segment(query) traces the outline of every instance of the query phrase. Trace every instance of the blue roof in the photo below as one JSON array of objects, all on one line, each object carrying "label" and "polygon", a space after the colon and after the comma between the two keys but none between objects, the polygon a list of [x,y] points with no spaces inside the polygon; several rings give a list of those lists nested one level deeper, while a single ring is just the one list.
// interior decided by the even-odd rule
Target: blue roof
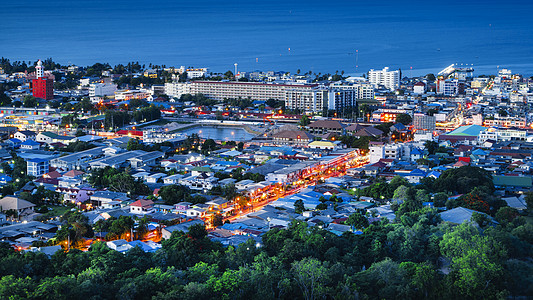
[{"label": "blue roof", "polygon": [[28,162],[39,163],[43,162],[47,162],[48,160],[49,159],[38,158],[34,158],[29,160],[28,161]]},{"label": "blue roof", "polygon": [[441,174],[440,172],[436,171],[432,171],[427,174],[428,178],[430,176],[434,176],[435,178],[439,178]]},{"label": "blue roof", "polygon": [[142,249],[145,252],[154,252],[155,250],[147,245],[143,242],[138,240],[135,240],[128,243],[128,244],[134,247],[138,247]]},{"label": "blue roof", "polygon": [[411,152],[411,154],[418,155],[424,154],[423,153],[423,152],[417,148],[414,148]]},{"label": "blue roof", "polygon": [[220,227],[227,230],[229,230],[244,229],[248,227],[248,226],[242,223],[225,223],[227,224],[223,224],[223,226]]},{"label": "blue roof", "polygon": [[232,161],[217,161],[216,163],[217,165],[228,166],[236,166],[240,164],[240,162]]},{"label": "blue roof", "polygon": [[12,179],[9,175],[5,174],[1,174],[0,177],[0,181],[4,181],[7,182],[12,181]]},{"label": "blue roof", "polygon": [[25,145],[34,146],[40,145],[39,143],[32,140],[27,140],[23,142],[22,141],[21,145]]},{"label": "blue roof", "polygon": [[476,149],[473,151],[472,152],[473,155],[487,155],[487,151],[486,153],[484,150],[477,148],[479,149]]},{"label": "blue roof", "polygon": [[406,126],[401,123],[397,123],[393,125],[396,129],[401,130],[406,129]]},{"label": "blue roof", "polygon": [[260,149],[260,151],[266,152],[279,151],[284,153],[288,152],[293,151],[293,149],[292,147],[282,146],[284,147],[266,146],[261,146]]},{"label": "blue roof", "polygon": [[21,140],[20,140],[16,138],[12,138],[7,141],[9,141],[13,143],[21,143]]},{"label": "blue roof", "polygon": [[431,170],[438,170],[443,171],[447,170],[447,168],[443,166],[439,166],[435,167]]},{"label": "blue roof", "polygon": [[419,176],[424,177],[426,176],[426,172],[423,171],[419,169],[416,169],[412,170],[409,174],[409,176]]}]

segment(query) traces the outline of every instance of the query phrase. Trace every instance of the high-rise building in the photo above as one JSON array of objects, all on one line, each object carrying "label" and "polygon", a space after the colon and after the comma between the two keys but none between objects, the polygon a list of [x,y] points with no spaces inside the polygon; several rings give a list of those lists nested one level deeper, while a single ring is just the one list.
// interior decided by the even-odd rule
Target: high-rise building
[{"label": "high-rise building", "polygon": [[32,92],[34,97],[43,99],[50,100],[54,98],[54,94],[53,90],[54,82],[53,78],[45,77],[44,74],[44,68],[41,61],[39,60],[36,67],[36,78],[32,80]]},{"label": "high-rise building", "polygon": [[353,108],[356,106],[357,94],[357,89],[329,89],[327,95],[328,95],[327,100],[327,105],[329,110],[342,111],[346,108]]},{"label": "high-rise building", "polygon": [[375,85],[381,85],[385,87],[390,90],[395,90],[399,88],[400,78],[400,70],[390,71],[388,67],[386,67],[382,70],[375,70],[371,69],[369,72],[369,82]]},{"label": "high-rise building", "polygon": [[[285,107],[291,109],[297,109],[306,112],[314,112],[321,111],[327,103],[327,90],[320,88],[294,87],[296,88],[288,89],[286,90]],[[324,99],[326,99],[326,103],[324,103]]]}]

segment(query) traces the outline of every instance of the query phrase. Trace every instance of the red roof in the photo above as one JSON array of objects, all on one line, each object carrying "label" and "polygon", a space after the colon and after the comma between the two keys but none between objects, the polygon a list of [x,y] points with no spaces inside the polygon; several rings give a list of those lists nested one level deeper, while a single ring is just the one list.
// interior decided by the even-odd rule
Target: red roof
[{"label": "red roof", "polygon": [[77,170],[71,170],[62,175],[68,177],[76,177],[76,176],[85,174],[85,172]]},{"label": "red roof", "polygon": [[343,217],[343,218],[334,219],[332,222],[336,224],[344,224],[344,222],[348,219],[347,217]]},{"label": "red roof", "polygon": [[142,137],[143,136],[143,132],[142,131],[132,130],[120,130],[115,133],[118,135],[126,135],[137,136]]},{"label": "red roof", "polygon": [[61,177],[61,174],[59,172],[55,171],[50,171],[52,172],[49,172],[43,175],[44,179],[45,178],[55,179]]},{"label": "red roof", "polygon": [[149,207],[153,205],[154,203],[153,201],[149,200],[140,199],[130,204],[130,206],[143,207]]}]

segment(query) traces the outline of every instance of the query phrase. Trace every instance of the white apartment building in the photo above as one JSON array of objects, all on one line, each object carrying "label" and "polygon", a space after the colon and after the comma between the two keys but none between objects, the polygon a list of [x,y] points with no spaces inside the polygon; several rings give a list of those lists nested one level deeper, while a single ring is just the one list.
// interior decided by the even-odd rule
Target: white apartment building
[{"label": "white apartment building", "polygon": [[144,99],[148,98],[152,95],[149,91],[143,90],[121,90],[115,92],[115,100],[123,100],[140,99]]},{"label": "white apartment building", "polygon": [[232,98],[249,98],[253,100],[263,100],[265,101],[269,99],[285,100],[287,89],[293,89],[298,88],[311,90],[319,85],[313,84],[309,85],[303,84],[282,84],[266,83],[227,81],[195,81],[190,83],[190,94],[196,94],[200,93],[208,98],[216,100],[222,100]]},{"label": "white apartment building", "polygon": [[381,159],[407,160],[409,160],[410,156],[410,149],[407,145],[403,144],[385,144],[381,142],[371,142],[369,146],[370,160],[370,164],[376,163]]},{"label": "white apartment building", "polygon": [[441,93],[445,96],[457,96],[459,92],[459,89],[458,80],[454,79],[448,79],[443,81],[439,81],[439,84],[441,84],[441,88],[440,89]]},{"label": "white apartment building", "polygon": [[484,126],[493,127],[512,127],[525,128],[526,126],[526,120],[525,118],[513,117],[505,117],[497,116],[493,118],[495,119],[485,119],[483,123]]},{"label": "white apartment building", "polygon": [[413,87],[413,93],[418,94],[424,94],[426,91],[426,85],[425,83],[420,81],[421,82],[417,82]]},{"label": "white apartment building", "polygon": [[509,129],[505,129],[489,128],[479,133],[478,140],[482,143],[488,140],[493,140],[498,142],[503,141],[526,141],[527,131],[523,130]]},{"label": "white apartment building", "polygon": [[49,161],[45,159],[35,158],[36,159],[31,159],[27,161],[27,174],[31,176],[38,177],[39,177],[49,172]]},{"label": "white apartment building", "polygon": [[327,99],[327,92],[325,89],[313,88],[312,89],[306,88],[296,88],[292,89],[286,89],[285,107],[291,109],[298,109],[307,112],[314,112],[321,111],[325,105],[324,103],[324,99]]},{"label": "white apartment building", "polygon": [[374,99],[375,95],[375,89],[373,85],[369,83],[359,83],[358,85],[357,83],[358,89],[358,94],[357,98],[360,99]]},{"label": "white apartment building", "polygon": [[190,79],[203,77],[207,75],[208,73],[208,68],[188,68],[188,69],[183,66],[181,66],[179,70],[179,73],[182,74],[185,72],[187,73],[187,78]]},{"label": "white apartment building", "polygon": [[180,98],[183,95],[187,94],[191,94],[190,89],[190,85],[189,83],[181,82],[171,82],[169,83],[165,83],[164,88],[164,93],[170,97]]},{"label": "white apartment building", "polygon": [[382,70],[377,70],[371,69],[369,72],[369,82],[377,86],[380,85],[384,86],[390,90],[395,90],[399,88],[400,78],[400,71],[398,70],[393,71],[389,71],[390,68],[386,67]]},{"label": "white apartment building", "polygon": [[374,99],[375,95],[375,89],[374,85],[368,82],[359,82],[359,81],[352,84],[346,84],[332,83],[329,88],[344,89],[351,89],[356,91],[356,98],[359,99]]},{"label": "white apartment building", "polygon": [[113,83],[109,82],[101,83],[93,83],[89,85],[89,96],[92,103],[98,102],[101,98],[114,95],[117,90],[117,85]]}]

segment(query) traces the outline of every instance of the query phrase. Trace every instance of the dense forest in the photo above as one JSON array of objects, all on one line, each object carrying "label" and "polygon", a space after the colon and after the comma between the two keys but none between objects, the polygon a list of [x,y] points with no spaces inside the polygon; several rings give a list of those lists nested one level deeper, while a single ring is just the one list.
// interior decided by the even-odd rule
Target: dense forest
[{"label": "dense forest", "polygon": [[170,239],[163,241],[162,249],[154,253],[146,253],[136,247],[125,254],[111,250],[103,243],[95,243],[87,253],[76,250],[58,252],[50,258],[43,254],[15,252],[7,243],[0,244],[0,299],[460,299],[499,299],[520,296],[533,297],[533,267],[531,260],[533,226],[523,216],[501,221],[499,225],[481,227],[473,223],[454,225],[441,222],[436,209],[424,208],[410,214],[409,218],[393,224],[384,219],[368,226],[360,236],[349,233],[337,236],[317,226],[311,227],[305,222],[295,220],[288,229],[274,229],[265,234],[260,243],[251,239],[238,247],[224,247],[219,243],[210,241],[203,226],[193,225],[187,233],[175,231]]},{"label": "dense forest", "polygon": [[[369,223],[363,211],[354,212],[345,223],[362,231],[361,235],[347,232],[339,236],[327,230],[323,224],[311,225],[304,221],[294,219],[287,229],[276,228],[237,247],[224,245],[210,239],[203,225],[192,225],[187,232],[174,232],[171,238],[162,242],[162,248],[153,253],[146,253],[137,247],[124,254],[110,249],[102,242],[97,242],[86,252],[76,250],[60,251],[49,257],[42,253],[15,251],[9,244],[0,242],[0,299],[511,299],[525,299],[533,297],[533,221],[533,194],[527,194],[528,210],[520,212],[510,207],[495,194],[490,173],[480,168],[463,167],[446,171],[437,179],[425,179],[415,186],[399,176],[388,182],[380,180],[356,192],[361,196],[373,197],[378,202],[391,201],[397,218],[392,222],[385,218]],[[65,241],[69,233],[73,242],[99,231],[108,231],[108,236],[130,231],[134,221],[123,217],[110,223],[107,230],[90,226],[79,211],[64,215],[65,224],[56,234],[57,241]],[[111,185],[116,191],[139,189],[138,194],[146,193],[127,173],[108,168],[92,174],[88,179],[94,186]],[[476,210],[470,221],[459,225],[442,221],[438,209],[422,205],[431,200],[438,207],[464,207]],[[167,203],[175,203],[188,196],[187,189],[169,185],[160,192]]]}]

